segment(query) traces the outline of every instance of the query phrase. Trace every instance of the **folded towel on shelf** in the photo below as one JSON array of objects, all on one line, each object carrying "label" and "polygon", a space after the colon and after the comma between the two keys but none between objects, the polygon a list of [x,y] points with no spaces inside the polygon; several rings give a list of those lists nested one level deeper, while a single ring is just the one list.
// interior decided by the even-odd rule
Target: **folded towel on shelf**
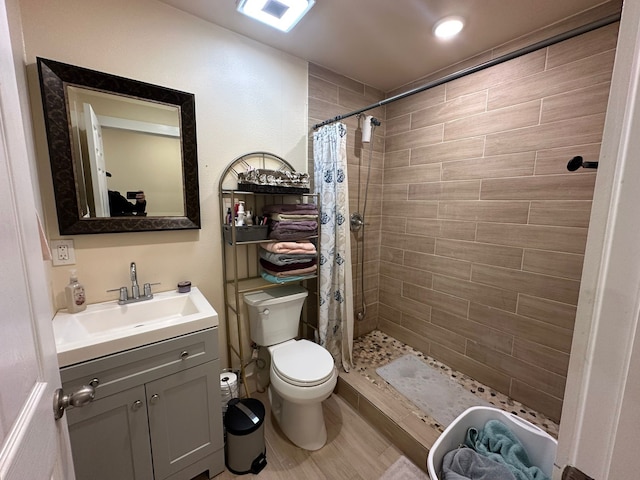
[{"label": "folded towel on shelf", "polygon": [[312,220],[317,219],[318,215],[316,214],[298,214],[276,213],[270,213],[269,218],[274,221],[298,220]]},{"label": "folded towel on shelf", "polygon": [[280,222],[273,222],[270,226],[269,238],[272,239],[287,241],[307,238],[311,236],[317,235],[317,231],[318,225],[316,221],[284,221]]},{"label": "folded towel on shelf", "polygon": [[316,258],[309,259],[303,263],[298,263],[283,265],[279,265],[272,263],[267,260],[260,258],[260,265],[266,269],[270,271],[277,272],[285,272],[297,269],[301,269],[310,267],[316,265]]},{"label": "folded towel on shelf", "polygon": [[472,448],[482,455],[505,465],[509,468],[517,480],[549,480],[548,476],[537,466],[533,466],[523,445],[509,427],[499,420],[489,420],[481,430],[472,427],[467,430],[465,445]]},{"label": "folded towel on shelf", "polygon": [[314,275],[300,275],[284,277],[278,277],[268,273],[263,270],[261,273],[261,277],[267,281],[271,283],[283,284],[286,283],[299,281],[308,279],[314,277]]},{"label": "folded towel on shelf", "polygon": [[300,241],[292,241],[270,242],[259,243],[261,248],[270,252],[276,253],[297,254],[295,253],[306,254],[316,254],[316,246],[311,242],[307,240]]},{"label": "folded towel on shelf", "polygon": [[295,241],[308,238],[315,236],[315,232],[306,232],[308,233],[297,231],[276,231],[278,232],[273,232],[269,234],[269,239],[273,240],[286,241]]},{"label": "folded towel on shelf", "polygon": [[313,232],[317,231],[318,224],[316,220],[301,220],[297,221],[277,221],[271,222],[270,226],[271,232],[279,230],[281,231],[306,232]]},{"label": "folded towel on shelf", "polygon": [[285,278],[299,276],[310,275],[314,274],[317,270],[317,265],[313,265],[305,268],[301,268],[282,271],[277,271],[271,270],[262,266],[263,271],[278,278]]},{"label": "folded towel on shelf", "polygon": [[314,204],[275,204],[271,205],[267,205],[263,207],[263,214],[278,213],[312,214],[317,215],[318,213],[318,207]]},{"label": "folded towel on shelf", "polygon": [[511,472],[508,467],[502,464],[481,455],[471,448],[462,447],[448,452],[443,458],[441,476],[441,480],[515,480],[515,476]]},{"label": "folded towel on shelf", "polygon": [[275,265],[283,266],[308,262],[316,258],[316,253],[274,253],[261,248],[259,248],[259,257]]}]

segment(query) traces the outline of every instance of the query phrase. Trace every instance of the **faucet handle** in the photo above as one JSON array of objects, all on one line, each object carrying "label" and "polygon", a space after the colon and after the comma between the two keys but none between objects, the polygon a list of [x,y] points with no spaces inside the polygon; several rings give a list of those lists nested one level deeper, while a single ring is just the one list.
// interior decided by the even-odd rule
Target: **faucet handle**
[{"label": "faucet handle", "polygon": [[110,289],[106,291],[109,292],[118,291],[119,293],[119,302],[126,302],[128,299],[128,291],[126,286],[123,286],[116,289]]},{"label": "faucet handle", "polygon": [[144,286],[144,296],[147,297],[152,297],[152,295],[151,286],[156,285],[160,285],[161,283],[159,282],[155,282],[157,283],[145,283]]}]

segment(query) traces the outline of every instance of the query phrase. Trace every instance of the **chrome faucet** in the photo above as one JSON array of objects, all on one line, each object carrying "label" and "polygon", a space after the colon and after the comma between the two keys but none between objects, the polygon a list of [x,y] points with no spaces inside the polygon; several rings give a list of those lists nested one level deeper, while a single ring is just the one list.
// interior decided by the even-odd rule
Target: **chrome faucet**
[{"label": "chrome faucet", "polygon": [[124,286],[114,289],[107,290],[108,292],[117,291],[119,292],[119,297],[118,304],[123,305],[152,299],[153,295],[151,289],[151,285],[159,285],[159,283],[145,283],[143,289],[143,293],[141,296],[137,276],[137,268],[135,262],[131,262],[130,267],[131,293],[129,297],[128,287]]},{"label": "chrome faucet", "polygon": [[132,296],[133,299],[139,299],[140,295],[139,287],[137,279],[137,273],[136,266],[135,262],[131,262],[130,267],[130,277],[132,284],[131,288]]}]

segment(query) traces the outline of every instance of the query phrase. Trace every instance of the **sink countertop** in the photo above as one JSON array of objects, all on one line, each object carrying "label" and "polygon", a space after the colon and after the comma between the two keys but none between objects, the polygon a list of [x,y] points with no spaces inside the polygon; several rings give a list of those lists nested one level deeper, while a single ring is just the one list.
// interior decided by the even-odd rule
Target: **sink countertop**
[{"label": "sink countertop", "polygon": [[111,354],[205,329],[218,326],[218,314],[197,287],[193,287],[189,293],[179,293],[175,290],[171,291],[155,293],[153,299],[119,306],[117,300],[88,305],[85,311],[73,314],[61,309],[54,317],[53,323],[59,366],[63,367]]}]

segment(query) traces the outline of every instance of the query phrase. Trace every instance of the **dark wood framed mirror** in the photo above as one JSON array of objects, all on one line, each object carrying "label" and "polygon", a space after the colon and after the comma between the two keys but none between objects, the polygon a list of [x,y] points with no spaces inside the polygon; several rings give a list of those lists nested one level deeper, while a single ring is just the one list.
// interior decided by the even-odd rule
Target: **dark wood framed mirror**
[{"label": "dark wood framed mirror", "polygon": [[[195,111],[195,98],[192,94],[38,57],[37,62],[59,228],[62,235],[189,229],[199,229],[201,225],[199,198]],[[122,195],[121,201],[136,206],[120,211],[112,201],[116,192]],[[135,199],[138,192],[144,192],[144,202]]]}]

